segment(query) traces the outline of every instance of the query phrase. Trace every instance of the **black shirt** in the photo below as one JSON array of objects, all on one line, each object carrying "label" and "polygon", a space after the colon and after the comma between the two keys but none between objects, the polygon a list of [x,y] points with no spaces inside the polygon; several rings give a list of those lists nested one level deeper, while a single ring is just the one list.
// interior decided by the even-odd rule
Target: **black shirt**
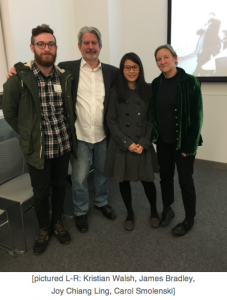
[{"label": "black shirt", "polygon": [[175,143],[175,106],[176,96],[178,81],[178,73],[176,73],[176,75],[170,78],[165,78],[163,74],[162,75],[162,82],[159,90],[157,102],[158,121],[160,140],[164,143]]}]

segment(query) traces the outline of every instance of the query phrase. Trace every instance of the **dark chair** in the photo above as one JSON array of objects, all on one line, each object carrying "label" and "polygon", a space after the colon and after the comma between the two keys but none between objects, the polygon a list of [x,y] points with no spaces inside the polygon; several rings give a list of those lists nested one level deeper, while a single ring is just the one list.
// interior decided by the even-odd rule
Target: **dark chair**
[{"label": "dark chair", "polygon": [[0,209],[0,227],[4,226],[4,225],[8,224],[8,226],[11,242],[11,246],[6,245],[2,243],[0,243],[0,248],[10,253],[15,257],[14,246],[13,238],[12,235],[9,221],[7,211],[3,210]]},{"label": "dark chair", "polygon": [[[25,173],[25,160],[19,146],[19,141],[14,136],[14,138],[1,142],[0,143],[0,198],[19,203],[20,207],[21,219],[24,239],[25,251],[27,251],[26,237],[25,236],[24,221],[23,217],[24,213],[32,207],[31,199],[33,198],[33,192],[32,188],[29,174]],[[30,200],[30,205],[28,209],[24,210],[24,204]]]}]

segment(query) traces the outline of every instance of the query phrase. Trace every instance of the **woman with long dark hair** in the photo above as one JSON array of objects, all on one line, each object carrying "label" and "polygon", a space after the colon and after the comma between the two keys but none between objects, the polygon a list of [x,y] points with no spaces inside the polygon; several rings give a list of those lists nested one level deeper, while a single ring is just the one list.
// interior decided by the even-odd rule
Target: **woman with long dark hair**
[{"label": "woman with long dark hair", "polygon": [[196,195],[193,177],[193,166],[197,149],[202,143],[202,139],[200,134],[203,120],[203,109],[200,85],[197,79],[193,76],[188,74],[182,69],[177,67],[178,57],[171,45],[162,45],[157,48],[155,52],[155,57],[157,65],[162,73],[152,81],[153,94],[152,105],[152,114],[154,121],[154,125],[151,138],[152,142],[157,143],[157,152],[160,169],[160,179],[163,203],[162,226],[166,226],[170,224],[175,215],[174,211],[171,207],[174,201],[174,178],[175,164],[177,167],[179,180],[185,212],[185,217],[184,221],[175,226],[172,231],[175,236],[184,236],[194,226],[194,218],[196,214]]},{"label": "woman with long dark hair", "polygon": [[112,177],[119,182],[120,191],[127,211],[127,217],[124,226],[126,230],[131,231],[134,227],[134,214],[132,206],[132,199],[130,181],[141,181],[146,195],[150,204],[151,212],[151,227],[159,227],[159,220],[156,208],[156,190],[154,182],[154,170],[157,171],[158,167],[156,156],[153,145],[150,141],[151,133],[153,125],[150,108],[152,92],[151,86],[146,83],[144,77],[143,65],[139,57],[134,53],[127,53],[122,58],[120,64],[120,69],[116,85],[112,89],[106,118],[110,133],[110,138],[107,152],[105,168],[105,176]]}]

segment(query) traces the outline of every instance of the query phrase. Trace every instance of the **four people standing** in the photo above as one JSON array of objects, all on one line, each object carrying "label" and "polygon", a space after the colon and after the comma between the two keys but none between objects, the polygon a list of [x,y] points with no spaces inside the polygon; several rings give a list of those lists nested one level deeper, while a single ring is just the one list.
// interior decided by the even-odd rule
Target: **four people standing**
[{"label": "four people standing", "polygon": [[[102,46],[101,34],[96,27],[82,27],[78,35],[78,46],[82,56],[81,60],[62,62],[58,67],[54,66],[57,51],[56,40],[51,29],[46,25],[36,27],[44,29],[32,37],[31,49],[35,56],[35,61],[26,65],[15,64],[17,76],[5,83],[3,108],[6,120],[19,134],[22,142],[24,128],[30,132],[30,137],[38,133],[32,130],[40,118],[42,126],[39,130],[42,138],[41,155],[38,160],[37,146],[27,149],[32,144],[23,140],[22,149],[28,162],[35,198],[36,213],[40,224],[40,230],[34,248],[34,253],[42,253],[45,249],[53,229],[60,243],[69,243],[70,237],[61,220],[64,197],[64,184],[67,173],[70,150],[75,155],[71,156],[74,211],[76,228],[81,232],[88,232],[87,214],[89,207],[89,197],[87,180],[92,160],[94,164],[95,205],[107,219],[116,219],[116,214],[107,202],[108,190],[107,176],[114,177],[119,183],[121,194],[127,210],[125,229],[132,230],[134,226],[130,181],[141,181],[151,208],[151,227],[159,227],[159,219],[156,207],[156,191],[154,183],[154,172],[158,169],[155,152],[152,143],[157,143],[157,150],[160,172],[163,203],[162,226],[168,225],[174,216],[171,206],[174,200],[173,181],[176,162],[186,216],[184,221],[173,229],[174,235],[185,235],[194,224],[195,210],[195,189],[192,176],[194,160],[198,145],[202,142],[200,134],[202,123],[202,98],[199,84],[195,77],[187,74],[181,69],[176,67],[177,55],[170,45],[161,46],[154,52],[157,64],[162,74],[152,82],[152,88],[145,82],[142,62],[136,54],[128,53],[121,58],[120,71],[116,67],[102,63],[98,59]],[[24,87],[28,87],[25,94],[36,103],[36,110],[40,112],[29,126],[18,123],[18,109],[23,105]],[[53,215],[51,226],[49,222],[49,207],[47,201],[51,186],[45,183],[51,179]],[[30,83],[25,80],[23,72],[30,75],[33,89],[37,90],[37,95],[30,92]],[[21,79],[25,84],[18,88],[18,93],[12,94],[12,86],[18,86]],[[21,110],[26,115],[31,115],[26,106]],[[77,159],[75,154],[76,142],[75,128],[77,135]],[[111,134],[106,158],[106,152],[110,129]],[[44,186],[37,185],[40,175]],[[110,94],[110,89],[116,83]],[[38,140],[35,136],[32,140]],[[60,165],[61,171],[57,169]],[[55,115],[60,116],[59,120]]]}]

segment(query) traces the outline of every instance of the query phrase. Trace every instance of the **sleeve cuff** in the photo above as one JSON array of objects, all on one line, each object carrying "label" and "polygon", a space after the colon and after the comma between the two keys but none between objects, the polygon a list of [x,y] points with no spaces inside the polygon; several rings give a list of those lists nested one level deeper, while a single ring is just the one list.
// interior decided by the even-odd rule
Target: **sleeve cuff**
[{"label": "sleeve cuff", "polygon": [[152,146],[152,142],[148,140],[144,137],[143,137],[139,139],[138,144],[140,144],[146,151],[150,149],[149,148]]}]

